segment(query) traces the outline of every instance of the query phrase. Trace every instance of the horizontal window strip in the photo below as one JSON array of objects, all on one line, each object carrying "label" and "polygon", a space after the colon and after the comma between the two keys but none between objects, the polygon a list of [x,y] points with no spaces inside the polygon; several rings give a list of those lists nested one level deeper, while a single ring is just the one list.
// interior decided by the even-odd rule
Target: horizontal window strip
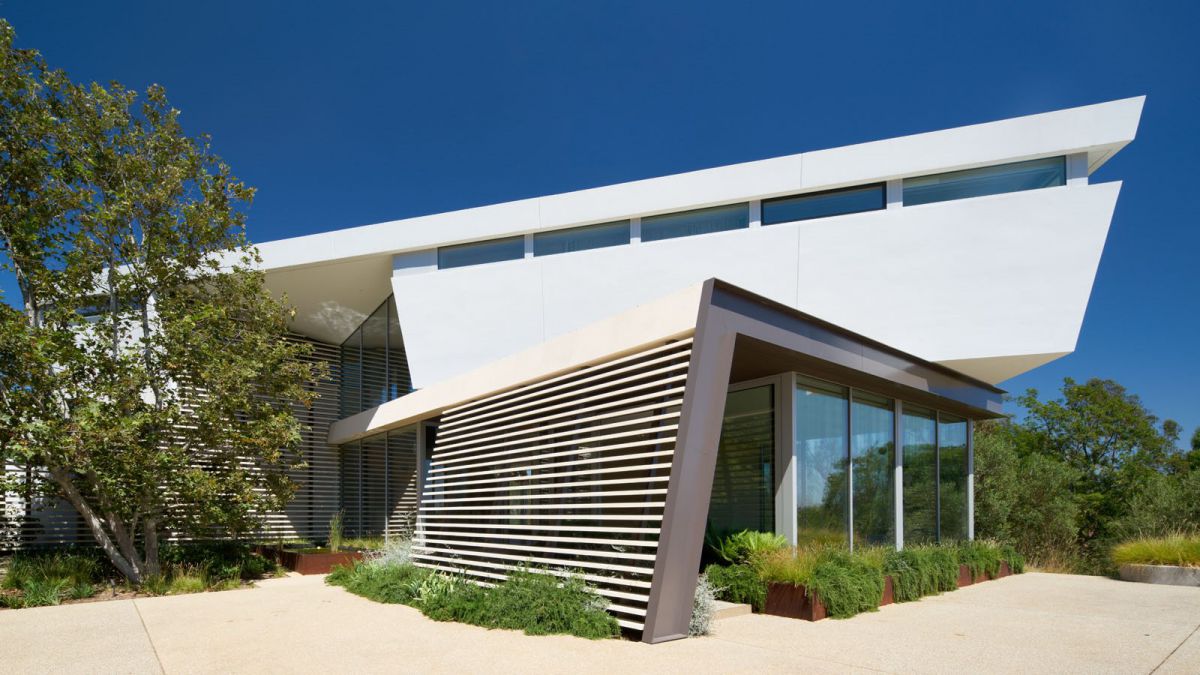
[{"label": "horizontal window strip", "polygon": [[[486,520],[540,520],[553,521],[557,520],[570,521],[628,521],[657,522],[662,520],[662,514],[637,515],[619,514],[588,515],[568,514],[547,515],[535,514],[507,515],[463,515],[441,514],[426,514],[422,508],[422,513],[418,515],[418,523],[427,523],[443,519],[451,519],[481,521]],[[488,527],[486,524],[479,527]]]}]

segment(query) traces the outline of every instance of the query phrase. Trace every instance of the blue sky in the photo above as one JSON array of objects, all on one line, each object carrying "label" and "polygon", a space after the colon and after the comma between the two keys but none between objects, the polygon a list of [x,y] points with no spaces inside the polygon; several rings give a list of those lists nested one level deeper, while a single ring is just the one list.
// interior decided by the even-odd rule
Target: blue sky
[{"label": "blue sky", "polygon": [[[1112,377],[1140,395],[1156,415],[1181,421],[1188,435],[1200,424],[1200,229],[1194,205],[1200,137],[1200,4],[1182,2],[834,3],[578,2],[432,3],[160,2],[0,2],[0,13],[17,27],[19,46],[36,48],[78,80],[117,80],[134,88],[163,83],[190,133],[210,133],[217,150],[259,194],[250,212],[250,236],[259,241],[559,192],[1147,94],[1138,139],[1092,178],[1125,181],[1076,353],[1002,385],[1011,391],[1056,391],[1063,377]],[[11,299],[15,290],[6,278],[0,284]]]}]

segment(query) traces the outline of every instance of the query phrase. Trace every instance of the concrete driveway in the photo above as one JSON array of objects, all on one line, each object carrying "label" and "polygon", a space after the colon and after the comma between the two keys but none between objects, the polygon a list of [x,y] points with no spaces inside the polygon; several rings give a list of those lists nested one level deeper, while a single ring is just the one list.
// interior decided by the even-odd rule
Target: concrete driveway
[{"label": "concrete driveway", "polygon": [[1200,673],[1200,589],[1128,583],[1093,577],[1027,573],[849,619],[810,623],[757,614],[719,621],[715,636],[653,646],[618,640],[594,642],[569,637],[529,637],[518,633],[429,621],[413,608],[377,604],[325,585],[321,577],[293,577],[262,582],[256,589],[0,612],[0,672],[154,673],[309,672],[529,673],[596,672],[889,672]]}]

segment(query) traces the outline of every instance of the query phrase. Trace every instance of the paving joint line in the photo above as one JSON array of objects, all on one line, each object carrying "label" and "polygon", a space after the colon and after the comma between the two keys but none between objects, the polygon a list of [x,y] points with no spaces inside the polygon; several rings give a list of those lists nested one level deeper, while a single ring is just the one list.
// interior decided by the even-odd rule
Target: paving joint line
[{"label": "paving joint line", "polygon": [[1198,625],[1173,649],[1160,662],[1153,670],[1151,670],[1149,675],[1152,675],[1160,670],[1181,647],[1200,631],[1200,624],[1196,624]]},{"label": "paving joint line", "polygon": [[148,628],[135,598],[130,600],[133,605],[143,629],[159,667],[159,671],[165,675],[165,668],[158,653],[152,637],[149,632]]}]

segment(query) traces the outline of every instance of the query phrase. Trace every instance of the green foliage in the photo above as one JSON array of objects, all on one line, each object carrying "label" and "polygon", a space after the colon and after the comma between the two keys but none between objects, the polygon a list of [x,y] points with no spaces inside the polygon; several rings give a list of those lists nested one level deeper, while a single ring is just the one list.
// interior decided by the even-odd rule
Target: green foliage
[{"label": "green foliage", "polygon": [[52,580],[28,580],[22,586],[24,607],[35,607],[56,605],[60,604],[61,597],[67,587],[67,581],[63,579],[54,579]]},{"label": "green foliage", "polygon": [[89,598],[93,596],[97,593],[97,587],[90,583],[85,582],[81,582],[70,586],[67,590],[68,597],[73,600],[80,600]]},{"label": "green foliage", "polygon": [[729,602],[750,604],[755,611],[762,611],[765,605],[766,593],[766,583],[761,577],[757,568],[749,564],[737,564],[725,566],[713,564],[705,569],[704,576],[714,589],[717,598]]},{"label": "green foliage", "polygon": [[96,582],[102,573],[110,573],[111,569],[92,552],[80,551],[49,551],[45,552],[25,552],[14,554],[10,561],[8,569],[0,584],[1,588],[22,589],[32,582],[38,583],[63,581],[65,586]]},{"label": "green foliage", "polygon": [[[1182,429],[1171,420],[1161,422],[1146,409],[1138,397],[1111,380],[1093,379],[1081,384],[1067,378],[1057,399],[1043,401],[1033,389],[1018,400],[1028,412],[1022,424],[998,423],[978,425],[976,436],[976,533],[1009,544],[1039,569],[1087,573],[1110,573],[1115,570],[1109,552],[1116,543],[1130,539],[1200,531],[1200,446],[1187,450],[1177,448]],[[1199,429],[1193,444],[1200,445]]]},{"label": "green foliage", "polygon": [[710,546],[715,554],[721,559],[730,564],[739,564],[751,562],[755,559],[770,552],[785,548],[788,544],[786,537],[773,533],[744,530],[728,536],[718,541],[710,542]]},{"label": "green foliage", "polygon": [[329,550],[334,553],[338,552],[342,545],[343,533],[344,510],[340,510],[331,516],[328,527],[328,536],[327,540]]},{"label": "green foliage", "polygon": [[981,579],[986,575],[994,578],[998,576],[1002,559],[1000,547],[994,543],[976,540],[977,541],[960,542],[957,554],[959,563],[967,566],[973,581]]},{"label": "green foliage", "polygon": [[[50,551],[19,552],[10,559],[7,571],[0,581],[0,588],[13,589],[18,592],[0,595],[0,599],[9,606],[20,607],[56,604],[64,597],[75,601],[94,596],[104,585],[124,578],[96,550]],[[270,562],[250,551],[249,545],[233,542],[214,542],[164,546],[162,550],[162,573],[144,577],[140,585],[131,585],[131,589],[150,595],[182,594],[241,587],[242,580],[259,578],[275,569]],[[52,588],[58,594],[51,604],[49,595]]]},{"label": "green foliage", "polygon": [[761,577],[765,582],[786,583],[797,585],[807,585],[811,578],[813,570],[824,547],[801,547],[780,549],[764,555],[757,560],[755,564]]},{"label": "green foliage", "polygon": [[169,532],[199,536],[252,532],[266,512],[280,509],[291,497],[301,427],[294,410],[313,401],[309,383],[323,375],[304,344],[284,339],[291,310],[266,288],[255,251],[245,237],[245,208],[254,195],[213,152],[206,138],[187,137],[161,86],[150,86],[142,97],[116,83],[77,85],[60,71],[50,69],[35,51],[15,49],[13,27],[0,19],[0,125],[4,150],[0,177],[0,268],[17,280],[20,308],[0,300],[0,464],[39,467],[32,490],[71,503],[117,570],[134,583],[161,574],[156,547]]},{"label": "green foliage", "polygon": [[1169,565],[1195,567],[1200,567],[1200,536],[1179,534],[1160,537],[1145,537],[1122,543],[1114,547],[1111,554],[1114,565],[1136,564],[1151,565]]},{"label": "green foliage", "polygon": [[605,609],[607,602],[577,577],[562,577],[532,570],[514,570],[507,580],[493,587],[482,587],[461,578],[427,570],[410,565],[377,565],[358,563],[352,566],[335,569],[326,579],[327,583],[342,586],[349,591],[380,602],[407,604],[418,608],[431,619],[439,621],[454,621],[487,627],[522,630],[531,635],[568,634],[591,639],[614,637],[620,633],[616,621]]},{"label": "green foliage", "polygon": [[881,569],[875,566],[865,557],[846,550],[825,549],[813,569],[807,588],[810,596],[816,594],[825,606],[830,617],[837,618],[847,618],[863,612],[876,611],[883,593],[884,581]]},{"label": "green foliage", "polygon": [[898,603],[916,600],[922,597],[957,589],[958,559],[957,552],[954,546],[920,545],[907,547],[900,551],[891,551],[884,556],[883,573],[893,577],[893,596]]}]

